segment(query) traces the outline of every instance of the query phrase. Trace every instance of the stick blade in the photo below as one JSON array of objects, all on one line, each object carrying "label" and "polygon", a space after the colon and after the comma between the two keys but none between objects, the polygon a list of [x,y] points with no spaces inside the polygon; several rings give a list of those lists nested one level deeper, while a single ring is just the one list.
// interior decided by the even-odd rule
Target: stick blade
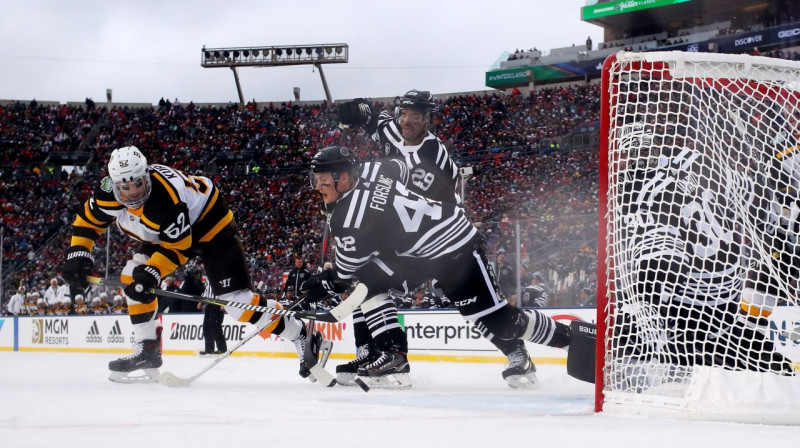
[{"label": "stick blade", "polygon": [[334,376],[327,371],[318,364],[309,369],[314,378],[321,384],[326,387],[332,387],[336,384],[336,380]]},{"label": "stick blade", "polygon": [[187,379],[181,378],[177,376],[170,372],[162,372],[158,378],[158,382],[166,386],[171,387],[186,387],[193,382],[191,378]]}]

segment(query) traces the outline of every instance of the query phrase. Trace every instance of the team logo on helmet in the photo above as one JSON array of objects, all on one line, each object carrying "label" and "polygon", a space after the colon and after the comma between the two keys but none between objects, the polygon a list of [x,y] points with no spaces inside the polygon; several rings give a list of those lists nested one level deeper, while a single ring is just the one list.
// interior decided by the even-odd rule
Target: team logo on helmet
[{"label": "team logo on helmet", "polygon": [[109,176],[105,176],[101,181],[101,185],[100,186],[102,191],[109,193],[113,191],[113,182]]}]

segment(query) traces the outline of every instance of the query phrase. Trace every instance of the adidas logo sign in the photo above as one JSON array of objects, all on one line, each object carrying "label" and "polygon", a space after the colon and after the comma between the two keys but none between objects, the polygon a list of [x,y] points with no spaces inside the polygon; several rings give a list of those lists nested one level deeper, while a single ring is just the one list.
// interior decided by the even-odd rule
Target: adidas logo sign
[{"label": "adidas logo sign", "polygon": [[115,320],[114,324],[111,329],[107,338],[107,342],[112,343],[124,343],[125,339],[122,333],[120,325],[118,320]]},{"label": "adidas logo sign", "polygon": [[92,322],[92,323],[86,337],[86,343],[102,343],[102,338],[99,331],[98,325],[96,320]]}]

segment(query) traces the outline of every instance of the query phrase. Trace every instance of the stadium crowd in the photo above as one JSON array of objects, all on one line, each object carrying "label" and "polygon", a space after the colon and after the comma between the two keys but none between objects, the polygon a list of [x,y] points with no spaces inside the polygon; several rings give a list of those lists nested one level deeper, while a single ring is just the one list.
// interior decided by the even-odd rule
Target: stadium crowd
[{"label": "stadium crowd", "polygon": [[[5,284],[6,298],[21,285],[29,289],[57,274],[73,214],[99,182],[108,153],[117,147],[132,143],[142,149],[153,163],[163,163],[192,173],[203,172],[219,185],[234,210],[250,261],[255,285],[264,292],[278,290],[294,254],[301,253],[312,266],[318,263],[324,220],[304,172],[316,149],[342,141],[334,108],[319,105],[273,104],[263,108],[252,102],[246,108],[179,105],[163,102],[156,108],[105,108],[37,104],[0,106],[3,154],[0,207],[3,211],[5,267],[12,272]],[[547,241],[590,242],[596,233],[596,154],[591,151],[537,154],[535,148],[542,139],[560,136],[579,125],[598,121],[599,91],[596,85],[543,89],[528,95],[459,95],[443,100],[433,128],[460,163],[474,166],[476,174],[464,185],[470,215],[482,224],[493,252],[503,250],[513,254],[516,240],[508,219],[521,222],[520,243],[524,248],[522,264],[531,264],[530,253]],[[96,168],[82,174],[57,172],[45,162],[52,151],[76,152],[89,148]],[[109,273],[117,273],[134,243],[112,230]],[[556,278],[564,278],[575,265],[571,249],[535,264],[543,269],[563,271]],[[344,144],[356,148],[364,159],[377,157],[373,143],[361,133],[348,132]],[[221,153],[238,155],[250,168],[214,161]],[[97,272],[105,273],[105,237],[96,246]]]},{"label": "stadium crowd", "polygon": [[[37,103],[0,105],[0,226],[3,232],[3,295],[0,299],[0,312],[4,312],[9,298],[21,285],[31,292],[58,274],[73,215],[100,180],[111,149],[132,144],[143,150],[151,163],[162,163],[188,172],[208,174],[226,196],[239,223],[256,288],[268,294],[279,290],[294,255],[300,253],[314,269],[319,262],[324,218],[308,184],[305,169],[318,148],[341,143],[356,149],[362,159],[378,158],[375,146],[362,132],[343,132],[337,127],[336,108],[325,103],[308,105],[288,103],[261,106],[252,101],[241,111],[235,106],[201,106],[160,101],[157,107],[98,107],[89,98],[83,106]],[[473,221],[479,222],[492,254],[505,253],[521,288],[525,288],[533,272],[541,272],[551,290],[550,305],[580,305],[595,286],[597,217],[597,148],[547,147],[547,143],[577,128],[599,122],[600,95],[598,83],[538,89],[522,96],[517,89],[510,95],[492,93],[455,95],[442,100],[434,119],[433,132],[445,143],[460,166],[471,166],[475,172],[463,185],[467,211]],[[97,273],[118,273],[135,243],[112,230],[109,263],[106,267],[106,238],[101,238],[95,248]],[[48,160],[55,153],[90,153],[88,170],[67,172]],[[767,55],[798,60],[798,51],[771,50]],[[374,108],[387,107],[375,102]]]}]

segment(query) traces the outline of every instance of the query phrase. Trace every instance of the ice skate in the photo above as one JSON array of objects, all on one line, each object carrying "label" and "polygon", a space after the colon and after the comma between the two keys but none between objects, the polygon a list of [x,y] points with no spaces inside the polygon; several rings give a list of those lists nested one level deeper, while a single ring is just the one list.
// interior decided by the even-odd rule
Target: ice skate
[{"label": "ice skate", "polygon": [[[146,383],[157,382],[159,377],[159,372],[158,368],[162,366],[160,330],[156,339],[139,341],[134,343],[132,354],[109,362],[109,369],[111,372],[109,378],[111,381],[121,383]],[[132,375],[133,372],[142,371],[142,375]]]},{"label": "ice skate", "polygon": [[[324,339],[319,331],[314,329],[310,345],[313,358],[317,358],[317,364],[320,368],[324,368],[330,355],[332,347],[332,341]],[[299,375],[304,378],[308,378],[312,383],[318,380],[311,374],[311,370],[308,366],[305,360],[305,351],[307,335],[304,331],[298,339],[294,340],[300,363]]]},{"label": "ice skate", "polygon": [[538,387],[539,383],[536,374],[536,368],[524,346],[521,346],[508,355],[508,361],[502,374],[503,378],[512,389],[534,389]]},{"label": "ice skate", "polygon": [[356,358],[350,362],[336,366],[336,379],[338,384],[349,386],[355,386],[355,380],[358,374],[358,369],[377,358],[376,350],[368,344],[364,344],[356,349]]},{"label": "ice skate", "polygon": [[384,352],[371,362],[365,364],[358,369],[358,377],[362,379],[370,388],[393,389],[403,390],[412,388],[412,384],[409,376],[410,366],[408,362],[406,353],[400,352]]}]

